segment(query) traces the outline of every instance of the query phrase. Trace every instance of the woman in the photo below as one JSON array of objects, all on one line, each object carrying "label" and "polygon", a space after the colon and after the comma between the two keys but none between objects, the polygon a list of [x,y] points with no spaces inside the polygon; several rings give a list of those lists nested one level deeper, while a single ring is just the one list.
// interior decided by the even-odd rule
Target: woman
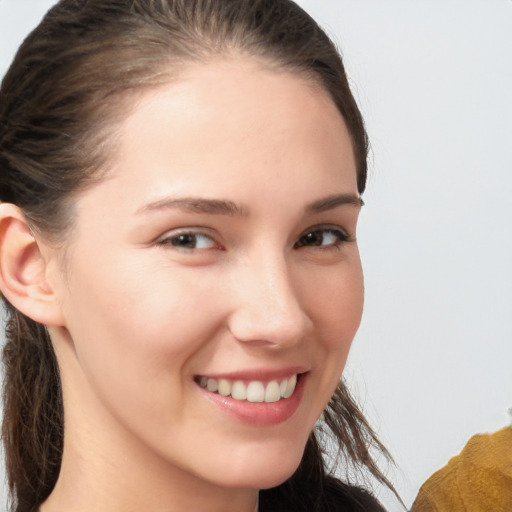
[{"label": "woman", "polygon": [[361,316],[363,285],[355,234],[366,178],[367,141],[362,119],[349,89],[340,57],[329,39],[301,9],[288,0],[60,0],[22,46],[2,84],[0,148],[1,287],[8,313],[3,435],[13,508],[18,511],[124,511],[383,510],[367,492],[329,477],[314,426],[324,410],[324,430],[334,436],[346,461],[389,485],[369,454],[371,444],[385,452],[339,380]]}]

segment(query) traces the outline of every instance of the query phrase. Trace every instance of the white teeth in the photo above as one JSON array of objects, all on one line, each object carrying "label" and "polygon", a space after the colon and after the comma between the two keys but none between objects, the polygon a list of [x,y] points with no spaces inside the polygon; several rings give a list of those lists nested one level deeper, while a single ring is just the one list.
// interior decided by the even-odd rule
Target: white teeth
[{"label": "white teeth", "polygon": [[231,394],[231,385],[229,381],[225,379],[220,379],[218,382],[218,393],[223,396],[227,396]]},{"label": "white teeth", "polygon": [[247,391],[246,387],[244,383],[240,381],[236,381],[233,385],[231,393],[232,398],[236,399],[237,400],[246,400],[247,398]]},{"label": "white teeth", "polygon": [[264,402],[264,396],[265,390],[262,382],[256,381],[251,381],[247,387],[247,400],[250,402]]},{"label": "white teeth", "polygon": [[275,381],[271,381],[267,386],[266,390],[265,391],[265,402],[271,403],[272,402],[277,402],[281,397],[280,389],[279,384]]},{"label": "white teeth", "polygon": [[242,401],[246,400],[250,402],[263,402],[270,403],[279,401],[281,399],[289,398],[293,393],[295,389],[297,381],[297,375],[294,375],[288,379],[270,381],[266,385],[260,381],[252,381],[247,384],[240,380],[233,382],[226,379],[217,379],[202,377],[199,380],[199,385],[211,392],[217,393],[223,396],[231,396],[233,399]]},{"label": "white teeth", "polygon": [[212,392],[216,392],[218,389],[218,384],[217,380],[213,379],[208,379],[207,382],[207,389]]},{"label": "white teeth", "polygon": [[285,391],[283,394],[283,398],[289,398],[293,393],[294,392],[297,381],[297,376],[293,375],[288,381]]}]

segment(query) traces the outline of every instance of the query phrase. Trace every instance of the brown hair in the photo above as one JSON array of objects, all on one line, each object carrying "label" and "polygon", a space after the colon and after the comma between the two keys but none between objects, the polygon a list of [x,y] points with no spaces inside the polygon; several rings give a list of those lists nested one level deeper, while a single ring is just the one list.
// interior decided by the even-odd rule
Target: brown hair
[{"label": "brown hair", "polygon": [[[328,37],[304,11],[289,0],[61,0],[51,9],[42,22],[23,43],[3,81],[0,93],[0,200],[19,205],[32,227],[49,240],[61,241],[72,222],[74,196],[101,178],[101,170],[115,149],[113,133],[117,122],[121,120],[128,100],[145,89],[167,82],[191,61],[200,62],[219,55],[244,54],[306,77],[328,91],[344,119],[352,139],[356,161],[358,191],[363,193],[366,181],[368,142],[361,115],[350,91],[340,55]],[[14,508],[20,512],[35,510],[52,491],[59,473],[63,443],[64,415],[58,368],[46,328],[26,317],[4,300],[7,313],[6,327],[3,437],[8,481]],[[329,495],[352,495],[363,510],[366,495],[351,490],[327,475],[321,445],[313,432],[298,471],[281,486],[261,493],[261,510],[337,510],[329,500]],[[392,488],[369,454],[371,446],[388,455],[341,383],[326,411],[325,427],[331,431],[348,463],[366,468],[380,481]]]}]

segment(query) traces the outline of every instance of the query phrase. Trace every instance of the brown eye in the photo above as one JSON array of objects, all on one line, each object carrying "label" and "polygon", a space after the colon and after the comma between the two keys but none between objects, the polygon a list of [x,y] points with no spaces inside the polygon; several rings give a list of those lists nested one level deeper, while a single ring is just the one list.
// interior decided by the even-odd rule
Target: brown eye
[{"label": "brown eye", "polygon": [[328,228],[319,228],[310,231],[301,236],[296,243],[294,247],[337,247],[348,240],[348,236],[342,229]]},{"label": "brown eye", "polygon": [[158,243],[162,245],[169,245],[179,249],[194,250],[205,250],[214,248],[216,245],[215,241],[209,236],[201,233],[185,232],[176,234],[176,235],[167,237]]}]

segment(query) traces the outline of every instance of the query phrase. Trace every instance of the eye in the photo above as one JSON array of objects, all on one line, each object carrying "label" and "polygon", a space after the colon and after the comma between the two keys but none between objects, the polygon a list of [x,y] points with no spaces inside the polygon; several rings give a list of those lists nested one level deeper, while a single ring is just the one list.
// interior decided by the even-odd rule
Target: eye
[{"label": "eye", "polygon": [[339,228],[329,227],[324,228],[315,228],[303,234],[298,240],[295,245],[295,247],[323,247],[328,248],[332,247],[337,248],[345,242],[349,240],[348,234],[343,230]]},{"label": "eye", "polygon": [[192,250],[206,250],[216,248],[218,245],[211,237],[203,233],[187,232],[181,232],[171,236],[167,236],[157,242],[160,245],[170,246],[189,251]]}]

